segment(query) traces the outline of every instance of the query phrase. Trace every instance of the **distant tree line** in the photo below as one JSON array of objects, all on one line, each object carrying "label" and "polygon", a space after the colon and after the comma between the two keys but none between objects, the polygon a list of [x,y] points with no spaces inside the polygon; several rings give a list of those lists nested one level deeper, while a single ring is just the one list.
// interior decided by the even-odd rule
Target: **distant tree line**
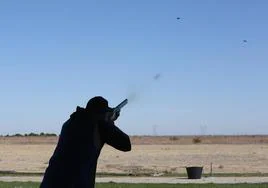
[{"label": "distant tree line", "polygon": [[57,134],[53,133],[47,133],[41,132],[40,134],[31,132],[32,133],[26,134],[28,133],[22,134],[18,133],[11,135],[8,134],[3,137],[23,137],[34,136],[38,137],[36,136],[57,136]]}]

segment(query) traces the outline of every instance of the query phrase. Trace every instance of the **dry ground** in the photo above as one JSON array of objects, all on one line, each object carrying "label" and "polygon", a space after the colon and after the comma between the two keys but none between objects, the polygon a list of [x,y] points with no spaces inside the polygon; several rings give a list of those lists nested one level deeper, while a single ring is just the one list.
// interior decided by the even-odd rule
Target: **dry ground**
[{"label": "dry ground", "polygon": [[[245,135],[237,136],[178,136],[174,135],[176,136],[131,136],[131,140],[132,144],[137,145],[151,145],[166,144],[170,145],[187,144],[193,144],[193,141],[199,139],[201,142],[201,144],[268,144],[268,135],[253,135],[243,136]],[[0,144],[56,144],[58,137],[43,137],[39,136],[35,137],[6,137],[0,136]]]},{"label": "dry ground", "polygon": [[[176,136],[172,137],[131,137],[133,145],[132,151],[126,153],[117,151],[109,146],[105,146],[100,156],[97,172],[125,173],[129,174],[144,173],[156,174],[161,173],[185,173],[185,166],[195,165],[204,166],[204,171],[208,173],[210,170],[210,163],[213,163],[213,173],[268,173],[268,136],[258,136],[214,137],[210,136],[204,137],[200,137],[202,144],[193,144],[192,142],[194,137],[185,137]],[[57,141],[58,137],[36,137],[20,138],[14,137],[10,138],[0,137],[0,171],[36,172],[44,172]]]}]

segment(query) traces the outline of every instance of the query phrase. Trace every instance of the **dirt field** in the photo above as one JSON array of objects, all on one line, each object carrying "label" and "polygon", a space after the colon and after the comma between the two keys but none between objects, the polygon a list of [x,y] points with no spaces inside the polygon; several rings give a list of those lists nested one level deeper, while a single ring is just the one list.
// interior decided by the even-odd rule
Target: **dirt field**
[{"label": "dirt field", "polygon": [[[234,137],[218,137],[218,141],[216,137],[200,137],[202,144],[193,144],[194,137],[179,137],[132,137],[133,148],[131,152],[120,152],[115,150],[109,146],[105,146],[100,156],[97,171],[107,173],[124,173],[131,174],[148,173],[156,176],[162,173],[185,173],[185,166],[190,166],[194,165],[203,166],[206,173],[210,173],[210,164],[213,163],[213,173],[268,173],[268,136]],[[58,137],[15,138],[17,137],[8,138],[2,137],[0,140],[0,171],[35,172],[43,172],[47,166],[50,157],[55,147]]]},{"label": "dirt field", "polygon": [[[203,144],[268,144],[268,135],[253,135],[245,136],[241,135],[243,136],[131,136],[131,143],[135,145],[154,145],[165,144],[169,145],[188,144],[192,144],[196,143]],[[43,137],[39,136],[35,137],[34,136],[22,137],[6,137],[0,136],[0,144],[56,144],[58,139],[58,137]]]}]

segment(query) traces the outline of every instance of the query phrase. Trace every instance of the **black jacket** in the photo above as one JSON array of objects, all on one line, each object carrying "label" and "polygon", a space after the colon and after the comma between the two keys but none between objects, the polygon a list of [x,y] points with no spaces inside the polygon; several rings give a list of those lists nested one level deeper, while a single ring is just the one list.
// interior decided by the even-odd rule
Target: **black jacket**
[{"label": "black jacket", "polygon": [[92,116],[83,108],[77,107],[77,109],[63,125],[57,146],[49,162],[49,165],[45,172],[43,180],[40,187],[45,188],[94,188],[97,162],[100,152],[104,144],[106,143],[119,150],[124,151],[131,151],[130,137],[113,124],[95,122]]}]

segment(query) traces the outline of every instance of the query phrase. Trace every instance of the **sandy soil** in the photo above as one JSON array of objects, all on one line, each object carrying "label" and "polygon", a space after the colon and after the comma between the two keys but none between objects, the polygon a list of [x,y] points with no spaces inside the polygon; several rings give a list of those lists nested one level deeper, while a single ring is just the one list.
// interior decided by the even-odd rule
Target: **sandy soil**
[{"label": "sandy soil", "polygon": [[[199,145],[195,144],[178,145],[166,144],[161,144],[157,145],[133,145],[132,152],[121,152],[114,149],[109,146],[104,147],[99,160],[97,172],[128,173],[128,174],[147,173],[158,175],[160,173],[186,173],[184,166],[191,166],[193,165],[204,166],[204,172],[210,172],[210,163],[213,163],[213,173],[268,173],[268,144],[203,144]],[[0,171],[7,171],[32,172],[44,172],[45,168],[47,167],[48,161],[55,147],[55,143],[45,144],[6,144],[2,143],[0,146]]]}]

